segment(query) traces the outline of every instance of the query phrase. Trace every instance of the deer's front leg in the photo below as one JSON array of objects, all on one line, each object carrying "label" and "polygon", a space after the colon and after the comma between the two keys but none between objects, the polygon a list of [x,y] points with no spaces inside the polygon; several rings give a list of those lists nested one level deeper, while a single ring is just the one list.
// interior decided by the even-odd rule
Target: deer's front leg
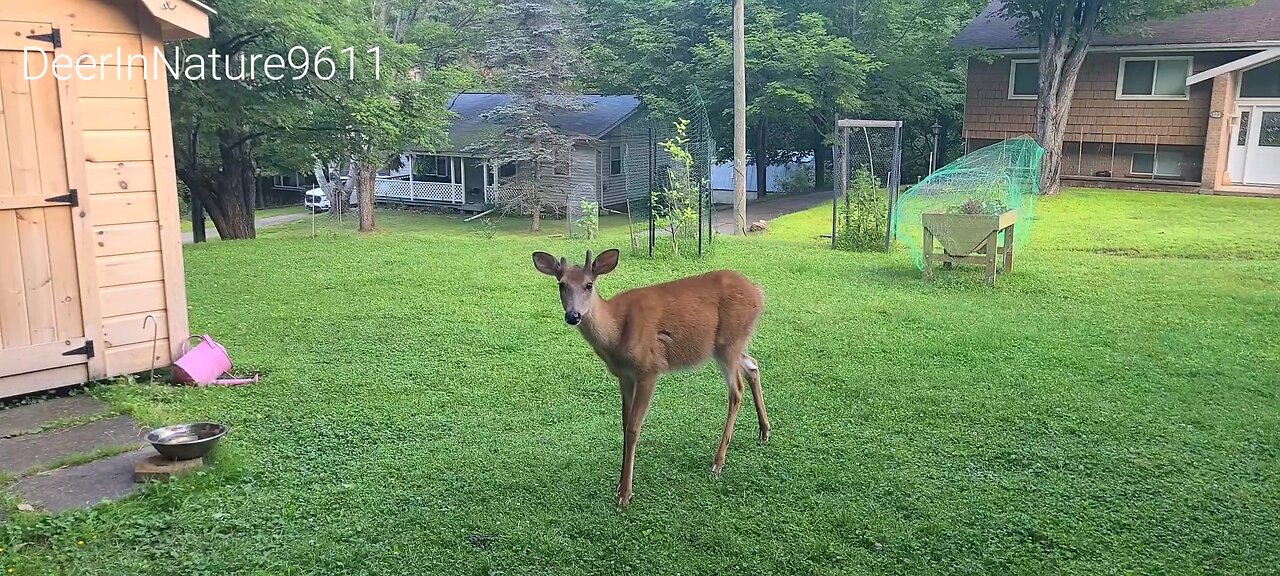
[{"label": "deer's front leg", "polygon": [[624,395],[623,413],[624,429],[623,460],[617,495],[617,504],[619,508],[627,508],[633,493],[632,486],[635,451],[643,424],[651,401],[656,383],[656,376],[645,375],[633,380],[632,395],[629,407]]}]

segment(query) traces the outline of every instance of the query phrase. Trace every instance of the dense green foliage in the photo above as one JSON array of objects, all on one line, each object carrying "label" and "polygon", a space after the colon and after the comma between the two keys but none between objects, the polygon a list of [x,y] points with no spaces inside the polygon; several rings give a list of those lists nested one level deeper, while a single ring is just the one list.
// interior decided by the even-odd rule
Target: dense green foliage
[{"label": "dense green foliage", "polygon": [[584,108],[580,101],[571,96],[578,91],[577,72],[582,64],[580,41],[584,41],[581,12],[574,0],[498,0],[494,26],[485,51],[486,63],[498,73],[498,85],[513,96],[510,102],[485,113],[483,118],[497,126],[493,134],[473,147],[498,164],[514,164],[518,169],[514,176],[499,183],[514,193],[507,197],[505,208],[514,208],[532,213],[531,230],[540,231],[541,212],[549,206],[556,185],[544,182],[558,167],[571,173],[572,146],[585,138],[551,122],[552,118]]},{"label": "dense green foliage", "polygon": [[[750,146],[753,154],[777,161],[812,154],[825,159],[815,176],[820,187],[829,185],[830,144],[836,116],[907,120],[905,179],[923,174],[928,159],[930,126],[936,121],[958,130],[964,90],[964,56],[947,48],[947,42],[985,4],[978,0],[927,0],[846,2],[788,1],[748,1],[746,35]],[[601,31],[590,53],[596,70],[591,83],[605,92],[638,92],[656,112],[673,115],[688,86],[697,85],[709,96],[713,131],[722,148],[731,144],[731,5],[710,1],[673,2],[662,0],[583,0]]]},{"label": "dense green foliage", "polygon": [[1261,574],[1280,564],[1280,395],[1280,245],[1273,241],[1280,217],[1270,200],[1074,190],[1042,202],[1034,248],[995,289],[980,285],[981,271],[961,266],[924,283],[907,253],[861,254],[833,251],[819,235],[830,229],[830,206],[774,220],[766,236],[719,239],[711,259],[658,261],[625,257],[617,272],[600,280],[603,294],[714,268],[736,268],[762,284],[769,299],[752,352],[760,361],[774,429],[770,446],[754,444],[754,418],[741,417],[723,477],[706,472],[724,419],[724,384],[713,366],[662,379],[637,454],[636,499],[624,514],[613,509],[621,442],[616,385],[576,332],[564,325],[553,281],[533,271],[528,254],[539,249],[580,259],[585,249],[626,245],[625,217],[603,217],[600,241],[589,243],[530,234],[512,220],[487,239],[479,222],[395,212],[379,214],[379,232],[363,235],[324,221],[314,241],[305,222],[264,230],[257,242],[212,242],[186,250],[193,329],[225,342],[240,367],[265,371],[263,382],[240,388],[159,388],[122,384],[96,391],[151,425],[211,418],[232,429],[208,471],[118,504],[47,519],[19,513],[0,530],[0,570],[16,576],[266,574]]},{"label": "dense green foliage", "polygon": [[[346,0],[222,0],[210,22],[211,38],[184,41],[180,47],[185,54],[216,54],[236,60],[242,57],[257,65],[236,74],[194,76],[188,73],[170,84],[177,170],[186,188],[204,204],[223,238],[253,237],[253,196],[259,174],[281,170],[310,172],[317,159],[338,168],[337,172],[355,174],[347,162],[363,165],[370,185],[372,173],[410,146],[430,148],[443,140],[450,117],[444,109],[450,93],[469,84],[469,74],[456,62],[424,62],[422,49],[391,34],[400,31],[385,20],[391,12],[371,13],[367,2]],[[439,3],[423,3],[421,18],[432,19],[429,9]],[[267,62],[278,57],[284,68],[268,69]]]},{"label": "dense green foliage", "polygon": [[884,189],[878,185],[866,169],[862,168],[853,173],[850,187],[842,197],[837,214],[836,248],[853,251],[867,251],[884,250],[888,222],[887,201]]}]

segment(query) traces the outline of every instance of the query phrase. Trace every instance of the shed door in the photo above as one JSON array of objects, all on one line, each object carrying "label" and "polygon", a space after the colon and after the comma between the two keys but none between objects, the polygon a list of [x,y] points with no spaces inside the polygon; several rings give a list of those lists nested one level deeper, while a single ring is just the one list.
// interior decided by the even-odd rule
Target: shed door
[{"label": "shed door", "polygon": [[54,55],[22,50],[23,46],[41,46],[39,41],[27,40],[26,36],[51,33],[49,25],[0,21],[0,377],[86,363],[93,352],[87,342],[72,211],[76,198],[69,188],[58,80],[50,73],[41,74]]}]

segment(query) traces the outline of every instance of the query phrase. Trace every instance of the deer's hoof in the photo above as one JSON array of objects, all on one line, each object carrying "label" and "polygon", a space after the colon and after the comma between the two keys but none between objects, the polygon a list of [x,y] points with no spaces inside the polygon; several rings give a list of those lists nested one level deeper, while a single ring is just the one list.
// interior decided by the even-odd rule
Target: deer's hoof
[{"label": "deer's hoof", "polygon": [[625,510],[629,506],[632,496],[630,492],[624,493],[618,493],[617,498],[617,506],[619,510]]},{"label": "deer's hoof", "polygon": [[711,466],[710,473],[714,476],[718,477],[723,473],[724,463],[716,463]]},{"label": "deer's hoof", "polygon": [[758,440],[760,445],[767,445],[770,440],[770,429],[766,428],[762,428],[759,432]]}]

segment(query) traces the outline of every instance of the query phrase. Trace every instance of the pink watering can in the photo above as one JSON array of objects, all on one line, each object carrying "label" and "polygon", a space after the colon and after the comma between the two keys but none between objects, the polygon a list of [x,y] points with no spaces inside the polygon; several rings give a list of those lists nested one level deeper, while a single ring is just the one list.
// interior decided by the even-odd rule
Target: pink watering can
[{"label": "pink watering can", "polygon": [[[184,352],[178,360],[174,362],[174,376],[181,383],[195,383],[200,386],[213,385],[238,385],[258,382],[259,377],[256,373],[252,378],[221,378],[233,368],[227,349],[206,334],[189,338],[183,345]],[[198,338],[200,342],[193,349],[190,345],[191,341]]]}]

